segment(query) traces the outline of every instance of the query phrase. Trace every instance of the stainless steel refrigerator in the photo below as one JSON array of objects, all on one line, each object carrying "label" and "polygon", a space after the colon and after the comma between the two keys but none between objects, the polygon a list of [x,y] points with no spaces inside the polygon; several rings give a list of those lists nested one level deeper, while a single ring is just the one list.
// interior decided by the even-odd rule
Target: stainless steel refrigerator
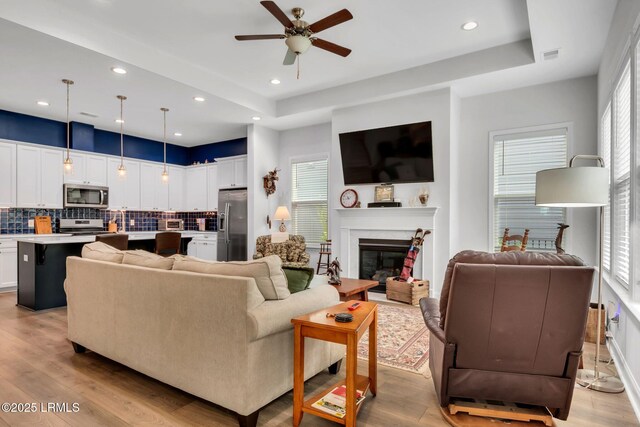
[{"label": "stainless steel refrigerator", "polygon": [[248,228],[247,209],[247,188],[239,189],[227,189],[219,190],[218,201],[219,210],[218,217],[217,261],[238,261],[247,259],[247,234]]}]

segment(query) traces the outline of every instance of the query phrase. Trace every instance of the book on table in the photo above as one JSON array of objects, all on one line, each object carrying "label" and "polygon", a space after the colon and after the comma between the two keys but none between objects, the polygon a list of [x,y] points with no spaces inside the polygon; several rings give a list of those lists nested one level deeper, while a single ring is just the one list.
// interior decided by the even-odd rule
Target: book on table
[{"label": "book on table", "polygon": [[[312,407],[332,415],[339,418],[344,418],[346,414],[346,384],[333,389],[319,400],[312,404]],[[361,390],[356,390],[356,405],[359,405],[364,400],[365,396]]]}]

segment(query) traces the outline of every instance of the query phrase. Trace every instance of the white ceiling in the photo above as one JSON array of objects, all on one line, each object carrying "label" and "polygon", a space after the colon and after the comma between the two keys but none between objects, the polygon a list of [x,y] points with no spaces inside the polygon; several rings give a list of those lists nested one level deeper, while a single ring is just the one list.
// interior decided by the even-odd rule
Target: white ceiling
[{"label": "white ceiling", "polygon": [[[0,67],[0,108],[60,119],[64,117],[64,86],[57,81],[66,76],[79,82],[73,89],[74,114],[83,109],[101,115],[97,120],[76,119],[116,131],[117,102],[114,95],[125,92],[131,99],[126,105],[127,132],[155,139],[161,137],[160,105],[170,107],[170,128],[184,132],[180,141],[172,137],[172,143],[192,145],[244,136],[252,115],[262,115],[264,125],[280,129],[327,121],[332,108],[366,101],[372,97],[452,86],[460,96],[465,96],[595,73],[617,0],[404,0],[400,2],[361,0],[311,2],[307,0],[275,0],[287,14],[294,5],[306,8],[305,20],[311,23],[346,6],[355,19],[320,33],[320,37],[354,50],[346,59],[313,47],[301,57],[301,80],[295,80],[295,68],[281,65],[286,49],[282,40],[239,42],[232,37],[236,34],[281,34],[282,26],[255,0],[218,1],[120,0],[0,0],[0,33],[0,55],[11,67]],[[507,45],[518,59],[497,61],[493,47]],[[560,59],[551,62],[538,59],[541,51],[561,47]],[[48,109],[36,108],[34,100],[48,97],[56,100]],[[130,71],[124,78],[108,71],[118,62]],[[469,33],[459,27],[469,19],[479,21],[479,28]],[[208,102],[196,105],[191,97],[203,93]],[[274,76],[283,82],[277,87],[268,82]],[[468,64],[461,74],[460,63]]]}]

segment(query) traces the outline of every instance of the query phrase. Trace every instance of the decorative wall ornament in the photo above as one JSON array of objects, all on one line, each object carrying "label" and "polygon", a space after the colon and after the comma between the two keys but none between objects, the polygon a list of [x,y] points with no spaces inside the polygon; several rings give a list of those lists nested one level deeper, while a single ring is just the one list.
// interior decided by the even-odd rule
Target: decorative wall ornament
[{"label": "decorative wall ornament", "polygon": [[269,171],[263,178],[263,186],[267,196],[274,194],[276,190],[276,183],[279,179],[277,173],[281,170],[276,167],[273,171]]}]

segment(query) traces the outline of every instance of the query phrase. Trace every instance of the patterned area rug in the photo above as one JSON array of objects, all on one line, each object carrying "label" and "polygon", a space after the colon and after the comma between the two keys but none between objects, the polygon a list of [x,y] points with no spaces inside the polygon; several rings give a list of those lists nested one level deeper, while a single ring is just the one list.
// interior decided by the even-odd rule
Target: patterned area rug
[{"label": "patterned area rug", "polygon": [[[378,303],[378,363],[387,366],[422,374],[427,370],[429,338],[428,330],[424,323],[420,308],[408,305]],[[368,331],[359,342],[358,351],[359,358],[368,359]]]}]

